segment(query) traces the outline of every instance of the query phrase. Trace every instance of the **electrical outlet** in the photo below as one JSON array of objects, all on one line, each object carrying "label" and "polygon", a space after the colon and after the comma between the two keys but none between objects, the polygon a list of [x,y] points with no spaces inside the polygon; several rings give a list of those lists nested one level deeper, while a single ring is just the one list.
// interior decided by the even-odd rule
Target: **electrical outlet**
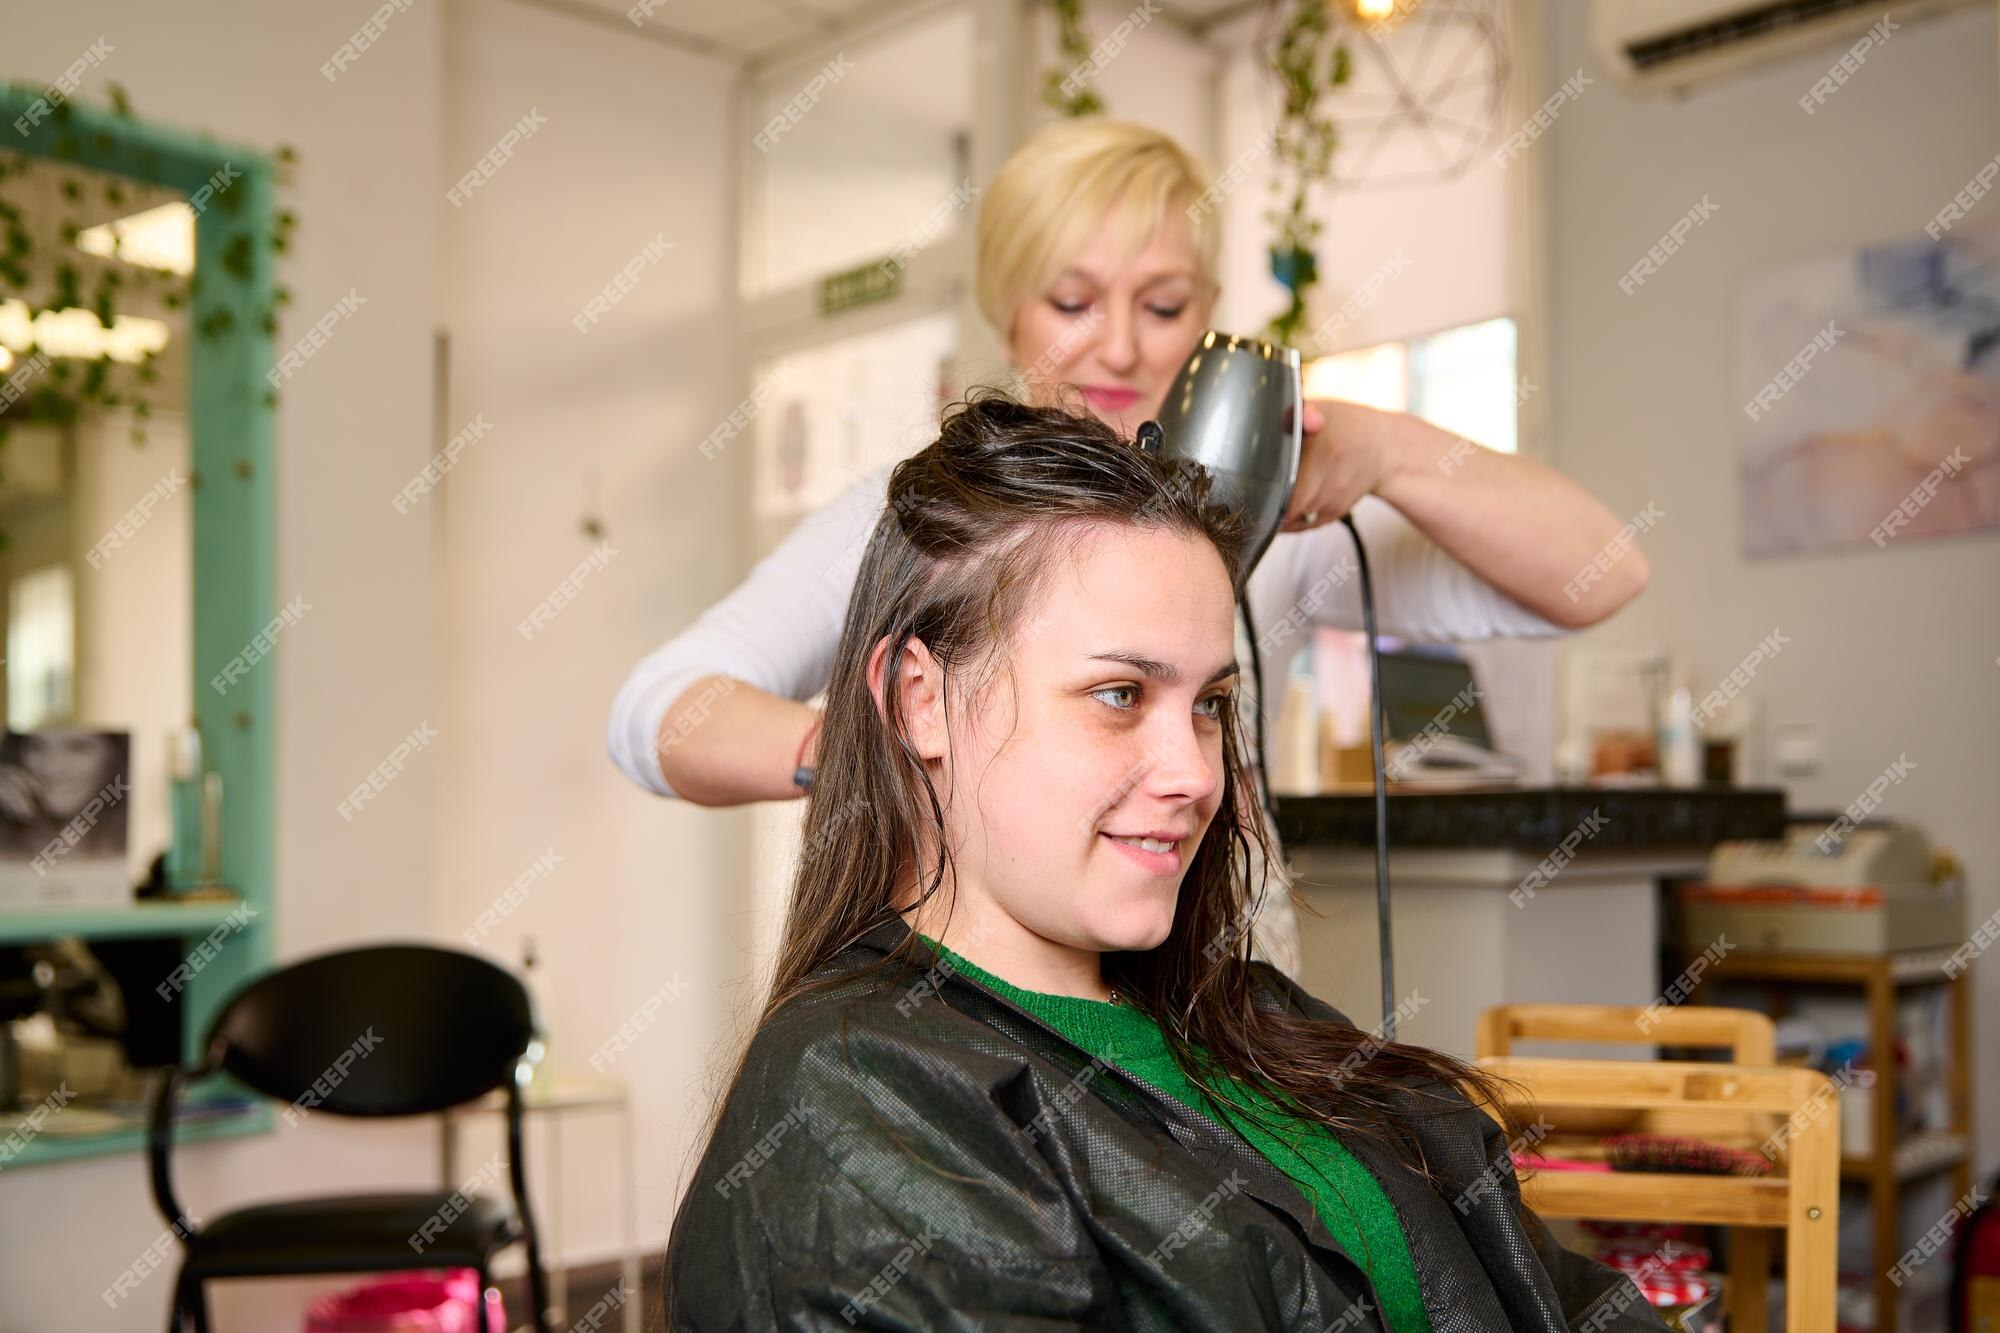
[{"label": "electrical outlet", "polygon": [[1772,761],[1777,774],[1788,776],[1806,776],[1818,773],[1823,766],[1825,757],[1825,735],[1823,725],[1816,721],[1789,721],[1775,724],[1772,733]]}]

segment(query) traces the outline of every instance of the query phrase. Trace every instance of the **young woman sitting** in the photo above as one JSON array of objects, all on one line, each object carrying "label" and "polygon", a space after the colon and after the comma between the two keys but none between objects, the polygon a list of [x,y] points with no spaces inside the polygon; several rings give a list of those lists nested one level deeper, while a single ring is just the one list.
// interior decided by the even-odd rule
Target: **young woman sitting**
[{"label": "young woman sitting", "polygon": [[798,873],[768,1001],[716,1117],[668,1242],[667,1326],[695,1330],[1388,1330],[1392,1333],[1665,1329],[1626,1277],[1558,1245],[1521,1199],[1488,1076],[1445,1053],[1380,1040],[1249,952],[1251,837],[1262,837],[1236,721],[1232,586],[1243,534],[1194,467],[1155,460],[1096,418],[979,395],[945,417],[938,441],[897,466],[860,568],[831,677]]}]

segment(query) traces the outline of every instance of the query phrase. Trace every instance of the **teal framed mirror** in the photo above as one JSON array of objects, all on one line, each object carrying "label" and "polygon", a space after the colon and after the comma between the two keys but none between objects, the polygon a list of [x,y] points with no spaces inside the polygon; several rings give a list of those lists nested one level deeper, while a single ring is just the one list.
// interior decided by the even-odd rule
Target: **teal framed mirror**
[{"label": "teal framed mirror", "polygon": [[[235,898],[159,898],[101,906],[0,906],[0,945],[25,945],[55,939],[178,939],[189,966],[173,988],[183,991],[185,1056],[191,1056],[222,999],[270,964],[273,955],[276,655],[281,607],[275,593],[275,309],[272,236],[277,162],[270,153],[161,127],[117,110],[101,110],[26,84],[0,87],[0,152],[130,182],[136,196],[169,192],[193,212],[193,265],[181,328],[185,370],[185,474],[187,517],[187,636],[156,651],[190,654],[191,695],[177,724],[199,734],[200,770],[220,777],[221,815],[214,853],[217,879]],[[203,864],[200,781],[177,782],[166,812],[168,883],[178,892]],[[143,1133],[136,1125],[95,1134],[45,1135],[18,1149],[7,1166],[138,1147]],[[49,374],[62,357],[42,345],[39,321],[33,343],[10,349],[0,385],[10,387],[0,409],[27,401],[35,374]],[[264,1107],[177,1129],[186,1140],[267,1128],[273,1117]],[[85,314],[65,307],[62,290],[17,292],[0,276],[0,311],[11,297],[32,313]],[[122,529],[115,524],[91,550],[101,553]],[[69,246],[79,239],[66,233],[47,243]],[[98,717],[90,724],[116,727],[116,717]],[[88,361],[78,360],[71,371],[88,375]],[[143,658],[147,646],[120,648]]]}]

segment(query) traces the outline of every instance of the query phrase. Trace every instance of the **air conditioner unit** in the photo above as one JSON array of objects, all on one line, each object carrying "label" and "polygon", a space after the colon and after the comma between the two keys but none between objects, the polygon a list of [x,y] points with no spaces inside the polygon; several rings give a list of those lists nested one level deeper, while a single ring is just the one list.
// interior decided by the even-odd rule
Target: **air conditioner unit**
[{"label": "air conditioner unit", "polygon": [[1884,0],[1590,0],[1591,41],[1608,68],[1626,82],[1647,90],[1676,91],[1730,76],[1759,64],[1816,49],[1840,53],[1888,15],[1897,28],[1922,17],[1965,4],[1971,0],[1907,0],[1890,11]]}]

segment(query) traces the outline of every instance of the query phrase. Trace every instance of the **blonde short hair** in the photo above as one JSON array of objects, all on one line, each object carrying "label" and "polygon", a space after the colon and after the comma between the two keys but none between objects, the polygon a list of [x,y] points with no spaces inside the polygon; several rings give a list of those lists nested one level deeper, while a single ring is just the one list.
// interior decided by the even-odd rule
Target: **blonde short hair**
[{"label": "blonde short hair", "polygon": [[1200,279],[1207,290],[1214,290],[1220,237],[1217,210],[1197,206],[1211,187],[1212,175],[1203,161],[1160,132],[1142,126],[1091,117],[1054,121],[1037,130],[1009,157],[983,193],[976,234],[976,296],[983,315],[1004,340],[1010,333],[1016,310],[1054,280],[1108,216],[1114,219],[1115,242],[1121,261],[1142,249],[1176,206],[1186,210]]}]

